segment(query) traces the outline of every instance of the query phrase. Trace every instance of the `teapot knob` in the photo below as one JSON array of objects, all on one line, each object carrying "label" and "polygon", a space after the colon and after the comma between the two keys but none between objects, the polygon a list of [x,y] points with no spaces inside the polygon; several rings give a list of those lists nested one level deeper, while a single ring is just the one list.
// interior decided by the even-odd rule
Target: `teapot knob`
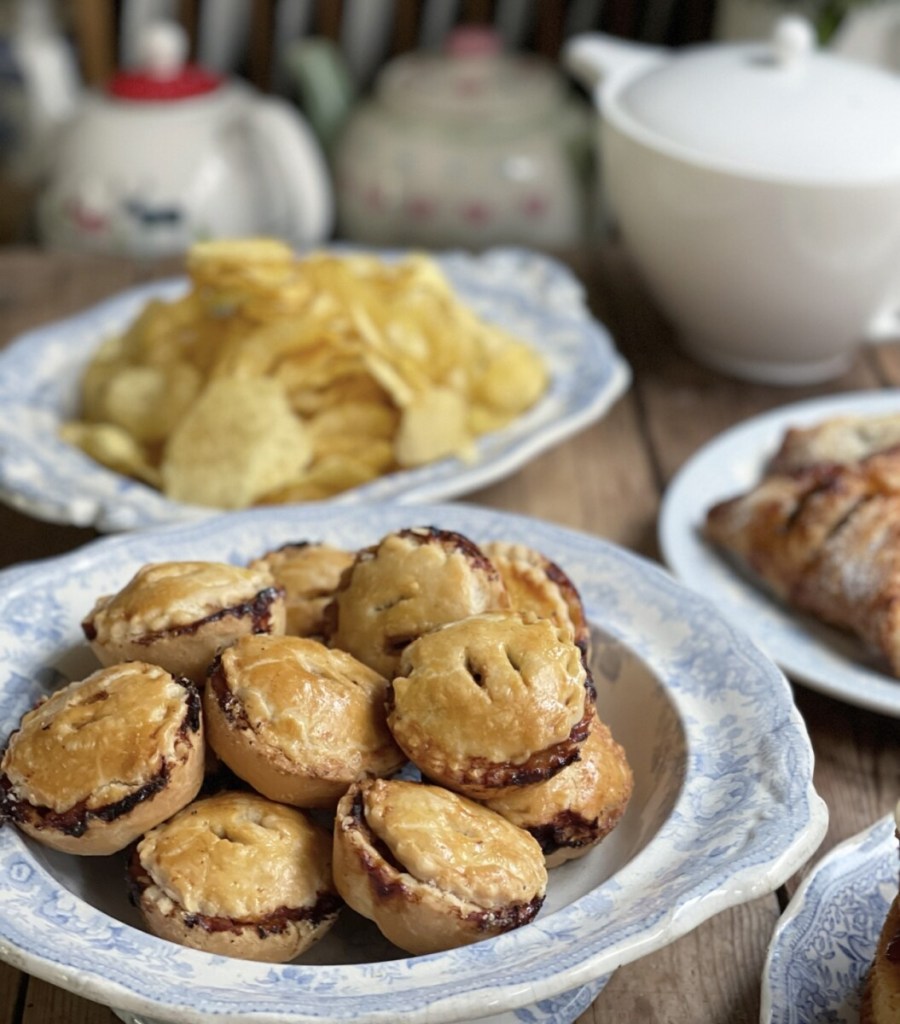
[{"label": "teapot knob", "polygon": [[147,74],[154,78],[165,79],[177,77],[184,67],[187,59],[189,44],[187,34],[180,24],[169,21],[157,21],[147,26],[140,43],[140,64]]},{"label": "teapot knob", "polygon": [[793,67],[805,60],[815,47],[815,34],[812,24],[806,19],[799,16],[783,16],[776,24],[773,35],[772,44],[775,60],[780,67]]}]

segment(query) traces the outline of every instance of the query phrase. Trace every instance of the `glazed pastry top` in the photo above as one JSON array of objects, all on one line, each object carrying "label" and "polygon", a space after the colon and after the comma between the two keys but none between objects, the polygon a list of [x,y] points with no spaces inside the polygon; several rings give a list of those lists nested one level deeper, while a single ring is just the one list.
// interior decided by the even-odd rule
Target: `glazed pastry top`
[{"label": "glazed pastry top", "polygon": [[283,636],[252,635],[243,638],[223,652],[220,660],[225,686],[241,704],[241,712],[250,728],[292,760],[303,762],[312,750],[322,764],[333,761],[343,766],[361,761],[366,753],[394,745],[386,726],[384,704],[387,680],[346,652],[328,648],[314,639]]},{"label": "glazed pastry top", "polygon": [[488,610],[508,607],[508,598],[502,581],[496,569],[474,544],[450,532],[416,529],[389,535],[375,548],[360,552],[336,594],[337,626],[330,638],[331,645],[350,651],[386,676],[392,675],[401,650],[407,643],[436,626]]},{"label": "glazed pastry top", "polygon": [[271,573],[265,567],[247,568],[218,562],[181,561],[148,564],[141,568],[118,594],[99,598],[89,618],[99,639],[119,640],[191,624],[223,609],[235,607],[251,601],[262,591],[274,585]]},{"label": "glazed pastry top", "polygon": [[375,780],[363,793],[366,823],[376,837],[387,845],[396,860],[414,877],[462,900],[489,909],[531,899],[546,888],[546,872],[539,846],[530,835],[479,804],[439,787],[395,780]]},{"label": "glazed pastry top", "polygon": [[137,846],[141,864],[158,890],[154,895],[164,913],[167,899],[189,913],[251,921],[285,908],[313,906],[319,895],[331,889],[331,836],[299,811],[248,792],[226,792],[193,803],[167,822],[150,831]]},{"label": "glazed pastry top", "polygon": [[130,662],[103,669],[54,693],[24,717],[19,730],[12,736],[1,766],[21,799],[60,813],[83,801],[92,810],[118,801],[155,776],[167,762],[178,756],[176,745],[185,720],[189,691],[162,668],[138,662]]},{"label": "glazed pastry top", "polygon": [[472,759],[521,764],[537,752],[567,740],[586,712],[586,673],[578,647],[552,621],[506,612],[495,612],[471,617],[436,629],[415,641],[404,651],[399,676],[392,681],[394,705],[388,721],[406,752],[424,743],[437,743],[448,755],[450,763],[463,764]]}]

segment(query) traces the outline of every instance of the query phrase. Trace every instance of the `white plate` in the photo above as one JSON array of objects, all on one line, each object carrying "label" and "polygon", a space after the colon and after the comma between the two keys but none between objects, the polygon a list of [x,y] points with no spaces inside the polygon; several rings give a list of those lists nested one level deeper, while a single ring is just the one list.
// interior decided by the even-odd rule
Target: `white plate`
[{"label": "white plate", "polygon": [[775,409],[729,429],[698,451],[679,471],[664,495],[659,521],[659,541],[664,560],[681,580],[715,601],[721,612],[740,625],[793,679],[841,701],[900,718],[900,682],[884,672],[855,638],[795,613],[771,598],[704,541],[700,533],[708,508],[716,502],[753,487],[789,425],[809,425],[840,414],[876,414],[900,409],[900,390],[886,390],[825,397]]},{"label": "white plate", "polygon": [[877,941],[898,886],[898,860],[893,815],[887,816],[871,827],[838,846],[823,858],[804,879],[777,925],[769,949],[763,980],[761,1022],[772,1024],[859,1024],[861,985],[874,956]]},{"label": "white plate", "polygon": [[[394,473],[334,498],[333,504],[391,500],[414,501],[444,500],[488,485],[601,417],[630,384],[630,368],[617,352],[608,331],[589,314],[582,285],[564,266],[543,256],[520,249],[497,249],[478,256],[456,253],[435,256],[464,300],[487,320],[505,327],[534,345],[544,355],[552,377],[547,394],[530,410],[505,429],[481,438],[473,464],[450,458],[417,469]],[[68,319],[28,332],[0,354],[0,498],[38,518],[111,532],[197,518],[215,511],[169,501],[159,492],[101,466],[57,437],[60,421],[75,414],[80,374],[101,341],[125,327],[151,296],[172,297],[185,289],[185,281],[175,280],[134,288]],[[389,260],[402,254],[383,252]]]},{"label": "white plate", "polygon": [[569,572],[581,590],[594,631],[593,668],[600,712],[628,753],[636,781],[633,798],[619,827],[592,853],[553,870],[546,905],[533,923],[494,939],[445,953],[408,958],[386,943],[371,926],[349,913],[299,964],[276,966],[212,957],[145,934],[125,898],[118,864],[102,859],[66,857],[26,842],[13,827],[0,828],[0,957],[27,971],[123,1011],[182,1024],[223,1024],[251,1019],[257,1024],[296,1024],[318,1020],[418,1024],[471,1019],[565,1024],[577,1017],[616,967],[661,947],[727,907],[770,893],[805,862],[823,839],[828,812],[812,787],[812,749],[783,674],[704,600],[646,561],[589,535],[460,503],[444,505],[313,506],[256,510],[197,523],[104,538],[74,553],[0,576],[0,728],[5,734],[46,689],[95,666],[78,626],[96,595],[119,589],[142,563],[161,559],[212,558],[242,562],[286,541],[326,539],[354,550],[401,526],[432,525],[459,531],[477,541],[504,538],[537,546]]}]

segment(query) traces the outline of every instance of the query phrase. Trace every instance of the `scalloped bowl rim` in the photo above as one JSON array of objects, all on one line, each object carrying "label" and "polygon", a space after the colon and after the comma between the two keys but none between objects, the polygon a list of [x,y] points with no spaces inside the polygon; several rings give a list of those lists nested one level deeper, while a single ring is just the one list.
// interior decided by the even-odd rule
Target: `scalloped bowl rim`
[{"label": "scalloped bowl rim", "polygon": [[[686,732],[688,769],[674,809],[647,846],[613,876],[570,905],[517,931],[446,953],[371,964],[314,967],[261,965],[215,957],[175,946],[129,928],[84,905],[94,928],[124,928],[131,943],[151,952],[160,968],[213,975],[223,994],[218,1005],[190,1006],[178,994],[177,977],[163,999],[130,971],[128,984],[110,982],[100,961],[73,965],[71,948],[57,950],[56,958],[16,946],[0,909],[0,959],[95,1000],[137,1013],[166,1016],[184,1023],[246,1020],[233,998],[248,1000],[247,978],[282,1005],[257,1006],[252,1019],[277,1024],[322,1020],[393,1021],[401,1011],[408,1022],[452,1021],[545,1000],[591,982],[677,938],[723,909],[771,892],[809,858],[824,836],[828,812],[812,785],[812,750],[785,677],[743,634],[725,620],[702,596],[692,593],[657,566],[610,543],[569,528],[462,504],[420,506],[382,505],[295,509],[273,508],[215,517],[201,524],[177,525],[99,539],[72,553],[11,571],[7,586],[16,593],[121,557],[144,562],[163,545],[167,552],[194,541],[232,543],[252,530],[257,542],[284,540],[314,526],[379,535],[400,526],[429,522],[476,536],[512,537],[533,544],[571,568],[592,619],[645,664],[662,681]],[[753,753],[761,745],[783,770],[778,778],[761,777],[752,794],[759,803],[734,802],[731,791],[741,780],[723,770],[720,789],[728,788],[729,812],[724,821],[731,846],[707,850],[702,860],[687,848],[704,840],[700,821],[717,781],[699,771],[710,744],[722,755],[732,750],[727,728],[715,734],[704,716],[724,702],[723,721],[738,734],[742,714],[752,727]],[[701,692],[682,662],[704,666],[719,692]],[[18,832],[0,832],[0,859],[11,842],[39,870]],[[378,1009],[360,1005],[362,992],[378,980]],[[627,928],[606,919],[618,903],[631,913]],[[647,623],[637,620],[651,604],[649,623],[664,613],[657,636],[648,636]],[[72,907],[80,901],[57,885],[57,898]],[[766,694],[765,716],[759,709],[751,688]],[[619,611],[610,604],[613,598],[639,602]],[[284,1009],[284,987],[291,993],[291,1010]],[[738,701],[738,678],[749,694]]]}]

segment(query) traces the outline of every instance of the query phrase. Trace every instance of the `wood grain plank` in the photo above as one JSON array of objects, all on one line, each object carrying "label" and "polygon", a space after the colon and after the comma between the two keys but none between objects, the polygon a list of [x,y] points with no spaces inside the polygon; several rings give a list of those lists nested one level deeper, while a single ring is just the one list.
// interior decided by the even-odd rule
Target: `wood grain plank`
[{"label": "wood grain plank", "polygon": [[590,1008],[578,1018],[577,1024],[616,1024],[620,1022],[639,1022],[643,1024],[682,1024],[686,1022],[728,1024],[759,1024],[760,982],[770,934],[780,912],[774,895],[727,910],[702,924],[687,935],[668,946],[618,970]]},{"label": "wood grain plank", "polygon": [[37,978],[30,978],[26,1002],[20,1024],[121,1024],[121,1022],[109,1008],[80,997]]},{"label": "wood grain plank", "polygon": [[20,1018],[20,1003],[24,1003],[29,979],[18,970],[4,963],[0,963],[0,1024],[19,1024]]},{"label": "wood grain plank", "polygon": [[626,396],[599,422],[561,446],[550,450],[523,468],[510,479],[475,493],[465,500],[515,512],[527,511],[531,515],[588,532],[649,554],[658,499],[651,468],[635,427],[637,412],[632,400]]}]

